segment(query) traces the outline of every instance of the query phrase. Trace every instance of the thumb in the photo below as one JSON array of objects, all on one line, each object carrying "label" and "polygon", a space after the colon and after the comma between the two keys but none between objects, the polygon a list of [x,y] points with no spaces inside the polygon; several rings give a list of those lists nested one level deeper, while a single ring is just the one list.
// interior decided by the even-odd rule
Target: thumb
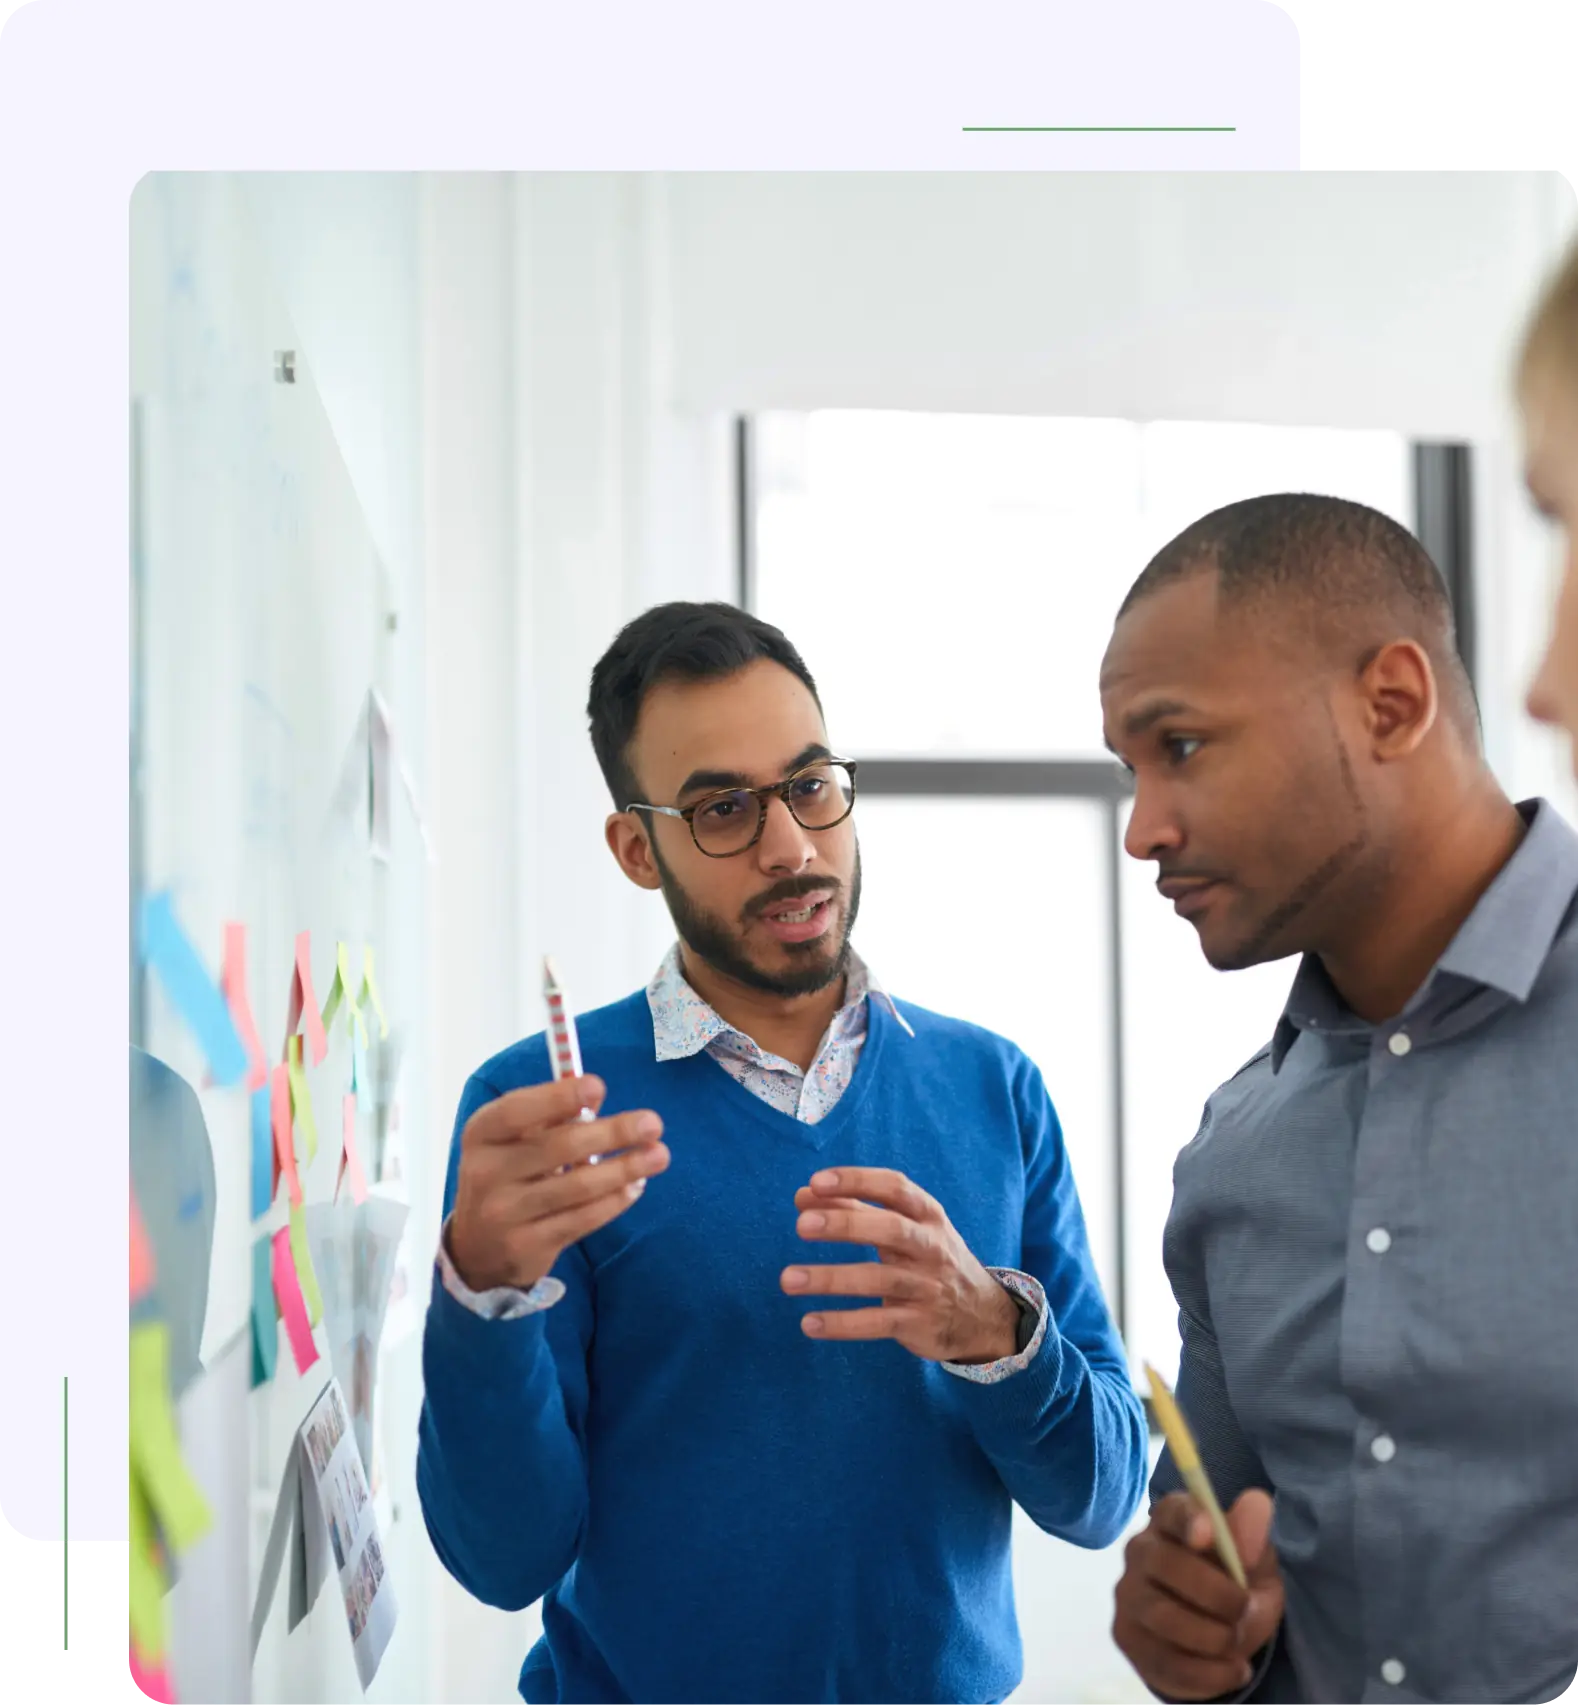
[{"label": "thumb", "polygon": [[1268,1552],[1274,1511],[1273,1499],[1264,1490],[1250,1489],[1241,1494],[1227,1513],[1226,1520],[1246,1571],[1253,1574]]}]

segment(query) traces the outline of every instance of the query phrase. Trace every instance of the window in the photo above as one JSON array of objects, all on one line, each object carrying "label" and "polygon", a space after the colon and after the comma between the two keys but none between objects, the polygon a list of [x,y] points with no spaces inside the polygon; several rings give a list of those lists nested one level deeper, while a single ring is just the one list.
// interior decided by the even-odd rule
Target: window
[{"label": "window", "polygon": [[[1020,1044],[1041,1067],[1065,1131],[1097,1266],[1132,1353],[1173,1376],[1178,1357],[1175,1312],[1160,1256],[1174,1156],[1196,1131],[1205,1098],[1269,1039],[1295,969],[1290,961],[1224,977],[1205,965],[1193,931],[1154,895],[1151,871],[1120,854],[1129,788],[1103,745],[1096,676],[1118,604],[1149,556],[1188,522],[1227,501],[1275,490],[1322,490],[1366,502],[1412,526],[1425,472],[1437,481],[1430,513],[1463,519],[1446,496],[1466,491],[1466,470],[1392,433],[1201,423],[828,411],[757,416],[742,429],[743,581],[752,607],[795,639],[821,687],[834,745],[862,762],[859,819],[866,882],[857,942],[885,985],[901,997],[985,1024]],[[1451,577],[1467,565],[1427,537]]]}]

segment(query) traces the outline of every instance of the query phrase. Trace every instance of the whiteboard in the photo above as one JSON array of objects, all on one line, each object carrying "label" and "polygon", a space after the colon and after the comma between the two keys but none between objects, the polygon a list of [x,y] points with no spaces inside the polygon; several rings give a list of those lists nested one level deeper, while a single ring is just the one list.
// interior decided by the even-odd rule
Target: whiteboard
[{"label": "whiteboard", "polygon": [[[391,1022],[413,1008],[422,883],[400,878],[423,854],[412,822],[396,811],[389,858],[374,857],[369,834],[363,713],[370,688],[396,706],[398,631],[393,594],[313,382],[311,364],[272,288],[241,180],[231,175],[154,174],[140,182],[131,204],[133,523],[133,909],[144,892],[171,889],[177,917],[210,970],[217,972],[225,920],[247,925],[248,993],[266,1054],[281,1058],[297,933],[310,930],[315,991],[320,1005],[332,984],[336,941],[346,942],[359,975],[364,944],[372,944]],[[248,1327],[253,1238],[285,1223],[284,1195],[255,1226],[250,1217],[248,1100],[244,1088],[205,1089],[202,1055],[157,985],[133,974],[133,1039],[198,1087],[214,1151],[217,1206],[204,1351],[206,1361]],[[281,1590],[253,1670],[255,1699],[346,1699],[360,1696],[343,1612],[331,1579],[308,1622],[287,1637]],[[254,1585],[272,1503],[297,1426],[329,1374],[325,1357],[299,1378],[282,1335],[276,1375],[223,1422],[247,1432],[252,1466],[249,1508],[215,1515],[245,1523]],[[318,1160],[301,1174],[309,1204],[334,1194],[342,1098],[351,1078],[343,1023],[323,1064],[308,1073],[319,1134]],[[388,1537],[389,1565],[415,1583],[417,1533]],[[399,1628],[372,1696],[399,1696]],[[399,927],[390,931],[391,892],[399,891]],[[291,383],[278,357],[294,354]]]}]

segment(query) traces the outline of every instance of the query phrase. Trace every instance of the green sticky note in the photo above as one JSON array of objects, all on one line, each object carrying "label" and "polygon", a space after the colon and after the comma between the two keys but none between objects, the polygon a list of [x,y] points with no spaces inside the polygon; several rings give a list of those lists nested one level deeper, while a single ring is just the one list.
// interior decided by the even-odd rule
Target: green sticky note
[{"label": "green sticky note", "polygon": [[[338,970],[322,1010],[321,1022],[326,1032],[331,1028],[343,995],[344,987],[341,975]],[[343,944],[340,951],[343,956]]]},{"label": "green sticky note", "polygon": [[253,1250],[252,1331],[252,1363],[251,1386],[255,1388],[270,1381],[274,1374],[278,1350],[277,1308],[272,1279],[272,1238],[265,1233],[255,1241]]},{"label": "green sticky note", "polygon": [[293,1203],[290,1208],[289,1240],[299,1285],[308,1310],[309,1325],[316,1327],[322,1318],[322,1301],[308,1247],[304,1218],[304,1207]]},{"label": "green sticky note", "polygon": [[203,1495],[187,1471],[181,1453],[170,1396],[169,1371],[169,1329],[164,1322],[155,1320],[133,1326],[129,1342],[129,1424],[131,1460],[166,1543],[178,1553],[186,1550],[211,1527],[211,1515]]},{"label": "green sticky note", "polygon": [[299,1033],[290,1037],[288,1072],[294,1116],[301,1131],[305,1147],[307,1164],[311,1164],[316,1158],[318,1146],[317,1136],[310,1094],[303,1061],[303,1038]]},{"label": "green sticky note", "polygon": [[129,1614],[131,1639],[141,1659],[150,1664],[158,1663],[164,1656],[164,1627],[163,1600],[166,1584],[163,1568],[155,1549],[153,1519],[134,1467],[130,1475],[129,1520]]},{"label": "green sticky note", "polygon": [[364,949],[364,970],[363,981],[358,1000],[362,1001],[370,999],[379,1021],[379,1034],[381,1039],[388,1039],[389,1027],[376,979],[373,948],[368,944]]}]

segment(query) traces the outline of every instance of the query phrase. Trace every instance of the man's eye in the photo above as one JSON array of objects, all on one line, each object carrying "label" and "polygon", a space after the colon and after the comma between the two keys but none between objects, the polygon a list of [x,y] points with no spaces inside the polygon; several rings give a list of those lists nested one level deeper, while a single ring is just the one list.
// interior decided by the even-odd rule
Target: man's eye
[{"label": "man's eye", "polygon": [[699,809],[698,815],[704,820],[719,823],[727,822],[745,809],[746,795],[726,795],[712,800]]},{"label": "man's eye", "polygon": [[1163,746],[1170,760],[1176,763],[1183,763],[1204,743],[1197,738],[1184,736],[1169,736],[1164,739]]}]

